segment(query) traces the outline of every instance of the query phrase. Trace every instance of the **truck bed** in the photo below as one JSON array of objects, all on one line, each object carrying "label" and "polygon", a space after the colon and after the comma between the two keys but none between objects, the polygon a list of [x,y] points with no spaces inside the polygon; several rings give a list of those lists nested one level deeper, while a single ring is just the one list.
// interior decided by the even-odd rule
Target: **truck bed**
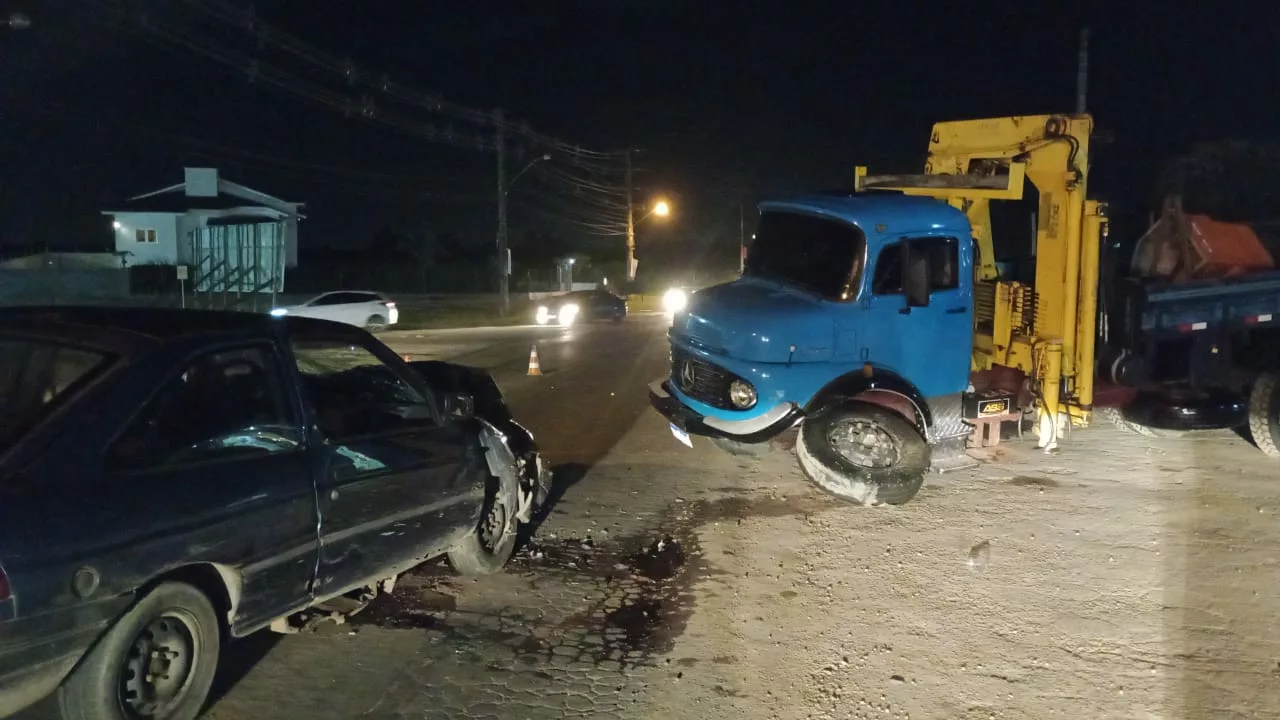
[{"label": "truck bed", "polygon": [[1158,281],[1127,279],[1117,284],[1116,320],[1120,321],[1115,328],[1133,342],[1141,337],[1152,339],[1214,329],[1246,329],[1269,326],[1280,327],[1280,271],[1231,278],[1185,282],[1176,284]]}]

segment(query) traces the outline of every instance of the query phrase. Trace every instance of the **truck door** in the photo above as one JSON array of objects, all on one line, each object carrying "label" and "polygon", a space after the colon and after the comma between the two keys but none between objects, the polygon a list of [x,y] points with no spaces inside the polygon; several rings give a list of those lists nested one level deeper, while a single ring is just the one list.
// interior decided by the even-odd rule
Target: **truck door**
[{"label": "truck door", "polygon": [[[964,391],[968,384],[971,364],[973,325],[971,260],[956,237],[901,237],[881,248],[872,271],[872,283],[865,304],[868,311],[868,332],[863,342],[865,360],[892,369],[917,386],[927,398]],[[908,295],[907,290],[913,287],[928,291]]]}]

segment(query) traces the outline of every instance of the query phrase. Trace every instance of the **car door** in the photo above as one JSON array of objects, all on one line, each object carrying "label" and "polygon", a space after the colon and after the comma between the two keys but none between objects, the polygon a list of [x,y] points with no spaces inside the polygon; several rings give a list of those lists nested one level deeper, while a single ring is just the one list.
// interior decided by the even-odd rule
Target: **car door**
[{"label": "car door", "polygon": [[378,298],[371,293],[362,293],[352,293],[352,299],[350,315],[351,319],[350,324],[360,327],[365,327],[372,316],[386,316],[385,308],[377,302]]},{"label": "car door", "polygon": [[179,365],[175,373],[159,378],[159,389],[108,446],[104,455],[106,482],[114,494],[139,500],[133,504],[112,503],[118,563],[104,560],[103,566],[136,571],[133,582],[143,582],[165,568],[194,563],[214,563],[231,567],[240,574],[236,626],[254,626],[309,601],[318,548],[314,491],[297,404],[286,388],[284,366],[273,344],[263,342],[228,346],[199,353]]},{"label": "car door", "polygon": [[[970,352],[955,353],[956,348],[968,349],[972,346],[973,328],[972,303],[972,267],[968,256],[959,252],[959,243],[954,237],[904,237],[883,247],[872,270],[870,293],[866,300],[868,332],[863,340],[867,359],[897,372],[916,385],[925,398],[962,391],[969,384]],[[928,300],[922,304],[911,302],[904,293],[903,277],[913,271],[927,274]],[[953,362],[940,362],[939,357],[954,358]],[[948,352],[938,355],[936,348],[946,348]]]},{"label": "car door", "polygon": [[331,320],[336,300],[341,293],[325,293],[312,299],[305,304],[292,309],[289,314],[295,316]]},{"label": "car door", "polygon": [[294,330],[291,343],[316,441],[317,487],[321,515],[320,594],[339,593],[404,570],[446,549],[475,520],[483,499],[483,475],[473,472],[483,456],[458,423],[444,419],[423,383],[387,349],[361,333],[326,334],[313,328]]}]

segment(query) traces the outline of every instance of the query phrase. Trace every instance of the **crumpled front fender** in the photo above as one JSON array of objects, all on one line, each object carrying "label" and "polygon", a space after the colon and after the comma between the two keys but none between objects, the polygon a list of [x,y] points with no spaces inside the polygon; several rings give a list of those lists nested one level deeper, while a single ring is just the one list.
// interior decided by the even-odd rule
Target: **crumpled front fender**
[{"label": "crumpled front fender", "polygon": [[487,421],[478,418],[481,427],[480,438],[482,446],[486,448],[486,459],[490,472],[496,477],[513,482],[519,489],[519,502],[516,512],[517,518],[523,523],[530,523],[536,508],[537,484],[541,479],[541,473],[545,471],[539,455],[535,452],[533,472],[537,474],[532,483],[523,481],[521,469],[522,464],[509,445],[507,436]]}]

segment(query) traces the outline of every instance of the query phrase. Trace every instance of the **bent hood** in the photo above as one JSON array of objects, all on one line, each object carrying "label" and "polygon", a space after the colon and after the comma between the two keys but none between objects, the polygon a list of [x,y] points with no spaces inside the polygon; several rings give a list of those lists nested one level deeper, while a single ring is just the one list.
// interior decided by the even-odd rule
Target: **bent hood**
[{"label": "bent hood", "polygon": [[820,300],[799,291],[753,279],[745,278],[730,283],[701,290],[691,295],[687,310],[674,316],[672,330],[673,339],[691,343],[711,351],[750,361],[777,363],[827,361],[833,356],[835,341],[835,327],[829,311]]}]

